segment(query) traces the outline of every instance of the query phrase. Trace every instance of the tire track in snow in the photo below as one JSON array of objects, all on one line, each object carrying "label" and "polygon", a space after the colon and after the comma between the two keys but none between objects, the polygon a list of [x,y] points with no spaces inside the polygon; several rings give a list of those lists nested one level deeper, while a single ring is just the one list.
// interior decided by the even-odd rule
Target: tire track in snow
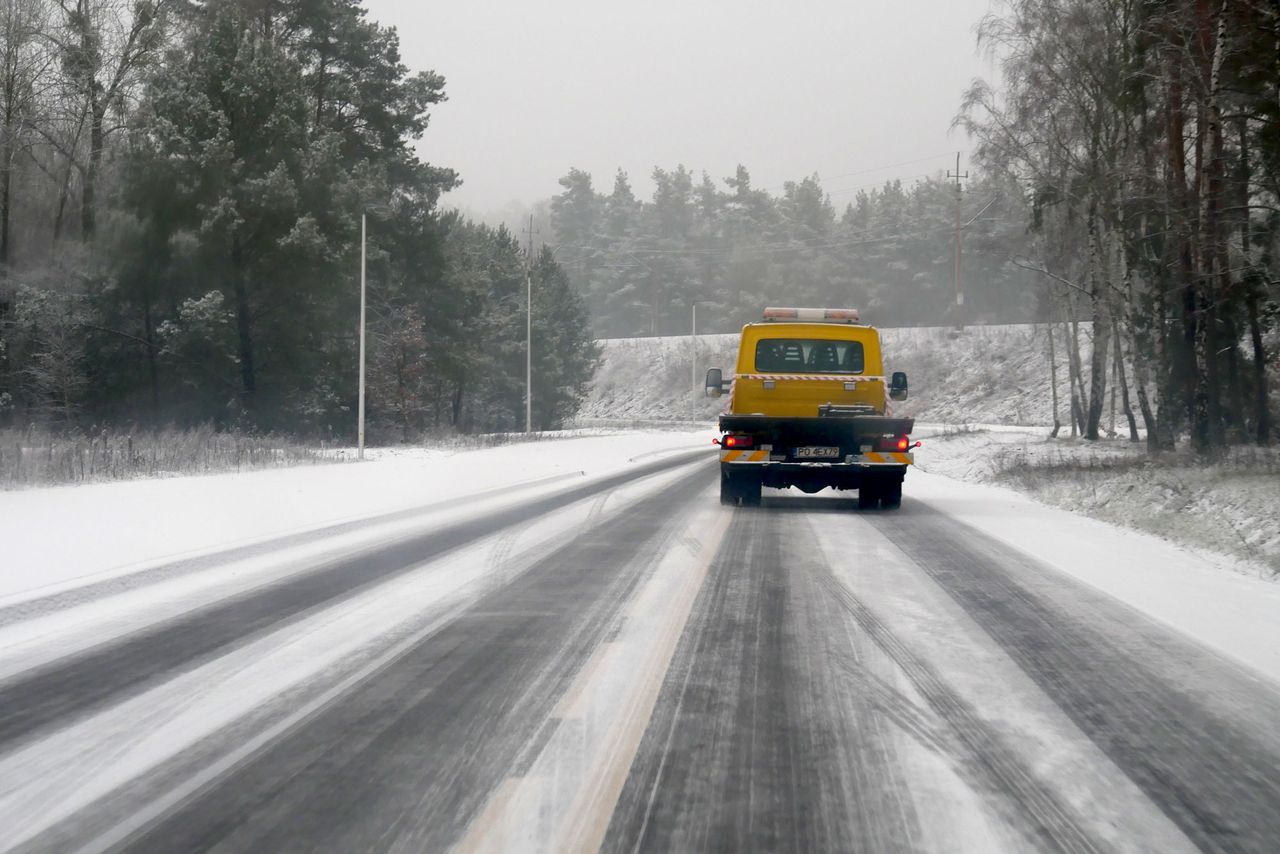
[{"label": "tire track in snow", "polygon": [[20,601],[0,605],[0,627],[75,607],[93,601],[257,556],[268,554],[376,526],[413,519],[442,509],[459,507],[500,496],[583,476],[585,472],[572,472],[515,484],[396,511],[326,525],[213,552],[176,560],[94,581],[75,583],[71,588],[43,594],[38,589],[16,594]]},{"label": "tire track in snow", "polygon": [[888,722],[849,678],[843,666],[858,655],[852,636],[838,627],[845,618],[813,581],[815,553],[807,547],[804,526],[767,509],[739,508],[697,601],[613,817],[604,850],[903,850],[918,844],[918,819],[903,780]]},{"label": "tire track in snow", "polygon": [[1274,852],[1280,829],[1280,742],[1275,725],[1280,692],[1148,617],[918,502],[895,515],[878,517],[874,524],[941,586],[1108,757],[1202,850]]},{"label": "tire track in snow", "polygon": [[126,850],[187,850],[225,847],[235,850],[276,850],[291,848],[439,850],[456,839],[499,781],[510,775],[580,668],[609,631],[630,595],[672,543],[681,522],[671,510],[704,493],[710,472],[698,471],[666,490],[636,503],[622,517],[583,534],[501,588],[487,593],[449,623],[265,749],[127,840]]},{"label": "tire track in snow", "polygon": [[314,571],[221,601],[209,607],[119,638],[76,656],[27,671],[0,683],[0,707],[6,710],[0,721],[0,749],[86,714],[119,697],[140,691],[180,669],[189,669],[328,604],[389,579],[487,535],[536,518],[570,504],[647,476],[682,467],[708,455],[704,451],[664,459],[435,531],[405,539],[387,547],[319,566]]},{"label": "tire track in snow", "polygon": [[[1009,747],[937,675],[930,666],[911,652],[873,612],[833,575],[826,574],[819,580],[832,597],[893,660],[908,677],[963,748],[963,758],[998,795],[1010,799],[1022,821],[1018,822],[1039,850],[1070,852],[1098,852],[1100,848],[1047,786],[1040,782]],[[935,748],[941,744],[935,739],[930,739]],[[876,694],[882,700],[883,691]]]}]

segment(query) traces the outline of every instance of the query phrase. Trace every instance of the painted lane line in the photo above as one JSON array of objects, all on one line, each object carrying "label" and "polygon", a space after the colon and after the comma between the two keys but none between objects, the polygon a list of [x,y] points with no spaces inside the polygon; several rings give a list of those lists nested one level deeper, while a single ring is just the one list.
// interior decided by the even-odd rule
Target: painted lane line
[{"label": "painted lane line", "polygon": [[714,503],[709,489],[699,495],[700,504],[682,530],[689,532],[662,556],[656,569],[625,610],[615,638],[599,645],[549,717],[555,729],[521,775],[510,777],[500,784],[455,849],[461,852],[486,852],[522,848],[561,851],[595,851],[600,847],[695,601],[727,530],[733,512]]}]

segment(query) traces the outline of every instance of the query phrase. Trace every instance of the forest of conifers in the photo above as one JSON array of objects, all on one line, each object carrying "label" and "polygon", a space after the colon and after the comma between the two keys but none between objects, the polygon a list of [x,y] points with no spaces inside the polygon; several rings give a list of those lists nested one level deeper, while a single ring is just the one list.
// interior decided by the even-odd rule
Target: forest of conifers
[{"label": "forest of conifers", "polygon": [[523,424],[524,269],[534,275],[534,421],[550,428],[572,415],[595,366],[597,337],[688,333],[695,303],[702,331],[730,331],[768,304],[855,306],[877,325],[1048,322],[1072,377],[1061,394],[1081,433],[1096,438],[1107,392],[1117,386],[1135,438],[1142,427],[1153,450],[1187,439],[1198,452],[1236,442],[1269,442],[1273,433],[1280,222],[1280,6],[1260,0],[1011,0],[981,24],[979,42],[1000,67],[999,83],[974,82],[960,103],[956,124],[973,140],[959,211],[963,250],[958,304],[953,252],[957,189],[946,157],[909,169],[933,173],[858,186],[858,173],[757,187],[744,166],[728,177],[665,167],[653,170],[653,197],[642,201],[622,171],[599,186],[581,169],[564,175],[532,263],[515,235],[442,210],[442,198],[460,179],[447,167],[421,162],[413,149],[446,90],[441,75],[410,72],[400,60],[397,35],[367,19],[358,0],[0,0],[0,425],[197,424],[346,436],[352,431],[356,392],[360,217],[369,216],[370,412],[376,428],[401,439],[429,430],[504,430]]},{"label": "forest of conifers", "polygon": [[369,407],[373,428],[398,439],[432,430],[501,430],[524,426],[525,264],[534,276],[534,426],[555,426],[574,412],[597,357],[587,316],[549,251],[528,259],[514,236],[439,211],[440,196],[458,182],[452,170],[420,162],[413,145],[427,128],[429,110],[445,98],[443,77],[411,72],[401,63],[397,34],[367,19],[360,0],[0,0],[0,424],[78,429],[99,425],[213,424],[218,427],[352,438],[356,423],[361,214],[367,214],[369,239]]},{"label": "forest of conifers", "polygon": [[610,190],[597,191],[586,173],[570,171],[550,208],[561,260],[589,301],[598,330],[613,335],[688,333],[695,301],[705,329],[731,330],[770,303],[853,306],[878,325],[1007,321],[1055,322],[1059,358],[1069,363],[1072,380],[1062,391],[1065,407],[1086,437],[1097,438],[1108,383],[1114,377],[1135,439],[1143,428],[1150,448],[1162,449],[1187,436],[1196,450],[1271,439],[1277,342],[1280,217],[1280,5],[1252,0],[1011,0],[980,24],[980,41],[1000,65],[1000,86],[975,81],[963,101],[957,122],[975,141],[973,178],[963,187],[962,305],[957,306],[953,276],[954,185],[942,173],[906,187],[899,180],[863,190],[839,207],[831,201],[849,182],[832,180],[828,191],[816,176],[770,191],[753,187],[746,168],[721,181],[679,168],[655,170],[653,200],[637,202],[625,173],[617,175]]}]

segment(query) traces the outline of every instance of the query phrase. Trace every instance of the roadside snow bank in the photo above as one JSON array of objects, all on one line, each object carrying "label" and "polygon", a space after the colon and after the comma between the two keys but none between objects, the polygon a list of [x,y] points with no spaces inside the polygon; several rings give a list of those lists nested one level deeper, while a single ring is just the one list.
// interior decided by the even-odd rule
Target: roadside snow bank
[{"label": "roadside snow bank", "polygon": [[1238,566],[1232,558],[1176,547],[1155,537],[1084,516],[1071,516],[1004,487],[959,482],[927,471],[908,474],[907,500],[918,500],[1020,550],[1197,639],[1276,682],[1280,682],[1280,644],[1275,643],[1280,625],[1280,585],[1230,571]]},{"label": "roadside snow bank", "polygon": [[371,452],[366,463],[35,489],[0,493],[0,542],[4,542],[4,559],[0,566],[0,604],[207,553],[409,509],[441,505],[489,491],[524,487],[535,489],[547,479],[602,475],[648,462],[661,454],[704,446],[711,456],[711,429],[654,432],[618,431],[558,437],[474,450],[389,449]]},{"label": "roadside snow bank", "polygon": [[1161,537],[1177,544],[1232,558],[1233,569],[1280,580],[1280,453],[1273,449],[1240,448],[1213,462],[1198,461],[1183,453],[1151,459],[1144,446],[1117,440],[1092,443],[1064,438],[1050,440],[1045,431],[1008,431],[981,427],[939,428],[916,454],[919,469],[955,478],[1010,487],[1046,503]]}]

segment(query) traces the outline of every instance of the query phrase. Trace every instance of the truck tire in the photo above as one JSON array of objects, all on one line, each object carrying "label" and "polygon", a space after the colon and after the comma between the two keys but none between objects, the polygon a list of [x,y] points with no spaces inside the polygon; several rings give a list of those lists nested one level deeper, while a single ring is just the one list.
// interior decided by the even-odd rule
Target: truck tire
[{"label": "truck tire", "polygon": [[880,501],[881,494],[880,489],[880,484],[868,481],[866,481],[858,488],[858,508],[863,511],[876,509]]},{"label": "truck tire", "polygon": [[723,505],[736,506],[738,502],[739,494],[737,490],[735,481],[729,473],[722,473],[720,481],[720,503]]},{"label": "truck tire", "polygon": [[900,508],[902,497],[902,481],[894,483],[885,484],[880,495],[880,500],[882,508],[886,510],[895,510]]}]

